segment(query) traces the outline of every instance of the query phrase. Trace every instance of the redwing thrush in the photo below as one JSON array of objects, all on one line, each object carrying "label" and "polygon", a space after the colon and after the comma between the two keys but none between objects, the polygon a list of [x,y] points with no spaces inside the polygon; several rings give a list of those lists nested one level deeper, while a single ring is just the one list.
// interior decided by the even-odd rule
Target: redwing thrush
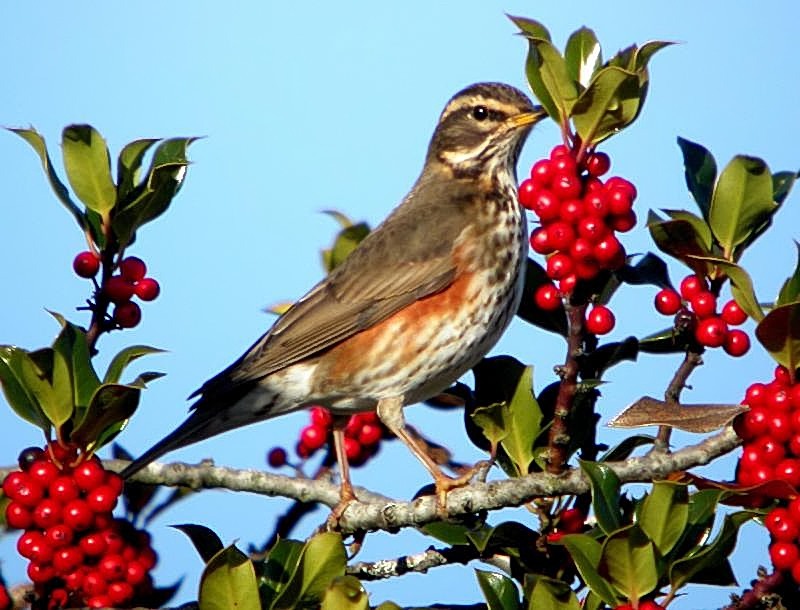
[{"label": "redwing thrush", "polygon": [[[180,426],[125,469],[122,476],[130,476],[165,453],[237,427],[247,425],[313,405],[323,405],[340,417],[375,408],[381,420],[423,463],[435,479],[438,497],[443,508],[446,491],[458,483],[443,473],[405,428],[402,407],[430,398],[452,384],[483,357],[497,341],[516,312],[521,296],[527,249],[527,223],[516,198],[516,164],[521,147],[533,125],[546,115],[520,91],[505,84],[475,84],[456,94],[447,104],[434,131],[421,175],[401,204],[331,273],[291,307],[243,356],[196,391],[191,414]],[[342,478],[342,505],[353,499],[341,427],[333,432]]]}]

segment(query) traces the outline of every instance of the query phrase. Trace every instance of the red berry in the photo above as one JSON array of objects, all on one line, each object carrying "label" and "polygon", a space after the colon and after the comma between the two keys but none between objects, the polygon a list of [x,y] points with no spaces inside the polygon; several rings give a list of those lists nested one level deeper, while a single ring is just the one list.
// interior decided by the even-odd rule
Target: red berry
[{"label": "red berry", "polygon": [[673,315],[677,313],[681,307],[682,303],[680,295],[675,291],[669,288],[664,288],[657,293],[654,302],[655,309],[663,315]]},{"label": "red berry", "polygon": [[117,503],[118,495],[109,485],[102,485],[88,492],[86,496],[86,502],[91,510],[95,513],[100,513],[111,512]]},{"label": "red berry", "polygon": [[553,173],[553,168],[549,159],[541,159],[532,166],[530,174],[530,178],[536,186],[544,188],[549,187],[552,181]]},{"label": "red berry", "polygon": [[695,339],[702,345],[708,347],[721,347],[725,342],[728,332],[727,324],[720,317],[714,316],[699,321],[695,331]]},{"label": "red berry", "polygon": [[331,428],[333,424],[333,417],[330,411],[323,407],[318,406],[312,408],[310,411],[310,415],[311,423],[327,430]]},{"label": "red berry", "polygon": [[299,440],[295,446],[295,450],[296,454],[299,458],[303,460],[307,459],[311,455],[311,451]]},{"label": "red berry", "polygon": [[124,580],[126,571],[126,563],[123,557],[119,554],[107,554],[101,558],[98,564],[98,569],[101,575],[108,581]]},{"label": "red berry", "polygon": [[603,237],[609,233],[609,229],[602,219],[591,216],[586,216],[579,221],[577,228],[578,235],[586,239],[592,243],[598,243]]},{"label": "red berry", "polygon": [[128,562],[126,568],[126,573],[125,580],[131,585],[135,586],[141,583],[146,579],[148,572],[140,562],[135,560]]},{"label": "red berry", "polygon": [[160,293],[160,286],[155,279],[146,277],[136,283],[134,289],[136,296],[137,296],[144,301],[151,301],[157,298]]},{"label": "red berry", "polygon": [[766,465],[773,467],[785,458],[785,449],[783,444],[768,436],[757,438],[752,445],[757,449],[761,456],[761,461]]},{"label": "red berry", "polygon": [[124,481],[121,476],[117,473],[113,472],[107,472],[106,477],[105,484],[113,489],[116,494],[119,495],[121,494],[124,486]]},{"label": "red berry", "polygon": [[593,192],[604,191],[605,189],[603,182],[598,177],[591,176],[584,180],[584,193],[589,193]]},{"label": "red berry", "polygon": [[112,602],[110,597],[106,594],[103,594],[89,597],[86,602],[87,607],[93,609],[98,609],[107,608],[112,606]]},{"label": "red berry", "polygon": [[360,444],[367,447],[377,445],[383,434],[381,427],[375,424],[363,424],[357,438]]},{"label": "red berry", "polygon": [[683,299],[690,301],[692,297],[704,291],[708,291],[708,287],[704,278],[702,278],[696,275],[688,275],[681,281],[679,290]]},{"label": "red berry", "polygon": [[104,595],[107,589],[107,584],[106,580],[100,572],[99,569],[94,569],[87,572],[84,576],[82,586],[83,592],[88,596]]},{"label": "red berry", "polygon": [[591,176],[598,177],[603,175],[609,171],[610,167],[610,158],[606,153],[600,152],[593,152],[586,157],[585,166],[587,171]]},{"label": "red berry", "polygon": [[745,398],[743,402],[751,407],[767,405],[767,389],[765,384],[761,383],[754,383],[748,387],[745,394]]},{"label": "red berry", "polygon": [[561,220],[571,225],[576,224],[584,215],[584,205],[581,199],[572,199],[565,201],[560,205],[559,216]]},{"label": "red berry", "polygon": [[77,569],[69,573],[62,576],[67,589],[71,591],[78,591],[82,589],[84,578],[88,570],[85,566],[82,566]]},{"label": "red berry", "polygon": [[557,221],[547,226],[547,232],[549,243],[553,250],[561,250],[565,251],[569,249],[575,239],[575,230],[568,224],[561,221]]},{"label": "red berry", "polygon": [[771,409],[777,411],[785,411],[791,409],[791,397],[789,392],[784,388],[778,386],[767,389],[767,394],[766,405]]},{"label": "red berry", "polygon": [[580,195],[582,188],[581,179],[573,172],[559,172],[554,175],[550,189],[557,198],[562,201],[575,198]]},{"label": "red berry", "polygon": [[65,575],[72,572],[83,564],[84,558],[84,554],[80,548],[75,546],[70,546],[56,551],[53,557],[52,564],[54,568],[59,575]]},{"label": "red berry", "polygon": [[605,217],[609,212],[609,208],[605,193],[602,191],[595,191],[590,193],[589,193],[583,198],[584,210],[586,215],[601,218]]},{"label": "red berry", "polygon": [[608,190],[607,195],[608,209],[611,214],[618,217],[626,216],[632,211],[633,201],[629,193],[626,189],[618,188],[615,188]]},{"label": "red berry", "polygon": [[800,457],[800,434],[796,434],[792,436],[789,442],[788,447],[791,454],[797,457]]},{"label": "red berry", "polygon": [[348,460],[352,461],[356,461],[361,457],[362,449],[362,445],[355,439],[351,437],[345,437],[344,442],[344,447],[346,455]]},{"label": "red berry", "polygon": [[665,610],[664,606],[661,605],[651,600],[641,600],[639,603],[639,610]]},{"label": "red berry", "polygon": [[769,546],[769,554],[774,567],[778,570],[784,571],[789,570],[800,560],[800,551],[795,544],[788,542],[776,542]]},{"label": "red berry", "polygon": [[307,426],[301,430],[300,437],[301,442],[312,452],[317,450],[325,444],[327,439],[327,431],[323,428],[312,424]]},{"label": "red berry", "polygon": [[134,294],[135,289],[134,284],[127,280],[120,275],[110,277],[104,284],[104,291],[110,300],[115,303],[123,303],[129,301]]},{"label": "red berry", "polygon": [[748,316],[741,308],[735,300],[729,300],[723,307],[721,313],[722,318],[730,325],[734,325],[734,326],[742,324],[746,321]]},{"label": "red berry", "polygon": [[10,501],[6,507],[5,514],[6,524],[9,528],[20,529],[29,529],[33,523],[33,517],[30,509],[21,505],[15,501]]},{"label": "red berry", "polygon": [[27,574],[32,583],[42,585],[52,580],[56,577],[55,569],[50,565],[46,563],[32,562],[27,566]]},{"label": "red berry", "polygon": [[577,277],[575,274],[571,274],[564,278],[559,281],[559,292],[563,295],[570,295],[573,291],[576,285],[577,281]]},{"label": "red berry", "polygon": [[594,247],[593,253],[594,257],[603,268],[616,269],[624,264],[625,258],[625,252],[624,248],[617,238],[613,235],[607,235],[597,243]]},{"label": "red berry", "polygon": [[[795,487],[795,488],[800,487],[800,459],[794,458],[787,458],[779,462],[775,467],[775,475],[776,479],[784,481]],[[797,536],[792,537],[796,538]]]},{"label": "red berry", "polygon": [[574,265],[574,272],[578,279],[590,280],[596,277],[600,270],[600,265],[592,258],[578,261]]},{"label": "red berry", "polygon": [[689,299],[692,309],[699,318],[707,318],[715,314],[716,310],[716,298],[710,291],[700,291]]},{"label": "red berry", "polygon": [[747,412],[740,415],[736,421],[737,434],[746,441],[762,436],[766,433],[769,428],[769,411],[763,407],[754,407]]},{"label": "red berry", "polygon": [[555,159],[559,157],[572,154],[570,148],[565,145],[561,144],[557,145],[551,150],[550,157],[551,160]]},{"label": "red berry", "polygon": [[34,522],[39,529],[45,529],[61,523],[62,517],[62,504],[51,498],[44,498],[37,504],[32,513]]},{"label": "red berry", "polygon": [[615,324],[615,318],[613,312],[607,307],[603,305],[595,305],[587,316],[586,323],[586,328],[590,333],[598,335],[606,334],[612,330]]},{"label": "red berry", "polygon": [[99,556],[106,552],[107,548],[106,538],[102,533],[94,532],[90,532],[80,539],[79,546],[87,556]]},{"label": "red berry", "polygon": [[558,252],[549,257],[546,264],[547,275],[552,279],[559,280],[567,276],[573,272],[574,266],[572,259],[566,254]]},{"label": "red berry", "polygon": [[530,208],[539,218],[545,224],[558,218],[561,204],[560,199],[554,195],[551,191],[544,189],[540,189],[534,196],[532,204]]},{"label": "red berry", "polygon": [[157,564],[158,557],[154,550],[150,546],[142,548],[137,559],[138,562],[141,563],[144,568],[149,571]]},{"label": "red berry", "polygon": [[281,447],[275,447],[269,451],[267,459],[269,465],[273,468],[278,468],[284,466],[287,462],[287,454],[285,450]]},{"label": "red berry", "polygon": [[775,367],[774,376],[775,381],[781,384],[786,386],[790,386],[794,384],[794,380],[793,376],[786,367],[779,365]]},{"label": "red berry", "polygon": [[779,442],[784,443],[788,441],[794,433],[789,413],[785,412],[774,412],[769,415],[769,435],[775,440]]},{"label": "red berry", "polygon": [[532,209],[535,193],[539,190],[533,179],[526,179],[518,186],[518,200],[523,207],[527,209]]},{"label": "red berry", "polygon": [[790,501],[787,508],[794,522],[800,526],[800,496],[797,496]]},{"label": "red berry", "polygon": [[135,303],[128,301],[129,302],[119,303],[115,308],[113,314],[114,321],[122,328],[132,328],[138,325],[141,319],[141,308]]},{"label": "red berry", "polygon": [[538,308],[547,311],[553,311],[557,309],[561,306],[561,298],[558,289],[552,284],[541,284],[536,290],[534,296],[534,300]]},{"label": "red berry", "polygon": [[529,242],[531,247],[536,253],[544,255],[550,254],[554,249],[550,242],[548,230],[544,228],[537,228],[531,234]]},{"label": "red berry", "polygon": [[572,244],[569,250],[569,255],[576,261],[586,260],[592,258],[594,246],[586,239],[579,236]]},{"label": "red berry", "polygon": [[558,523],[559,529],[567,533],[579,533],[583,528],[585,521],[585,516],[582,511],[576,508],[565,509],[559,516]]},{"label": "red berry", "polygon": [[35,530],[29,530],[22,534],[17,543],[17,550],[20,555],[35,562],[44,564],[50,562],[53,556],[53,549],[43,534]]},{"label": "red berry", "polygon": [[800,585],[800,562],[797,562],[791,569],[791,573],[792,577],[796,584]]},{"label": "red berry", "polygon": [[93,524],[94,518],[93,512],[85,500],[75,499],[65,505],[63,511],[63,522],[75,531],[82,531],[88,528]]},{"label": "red berry", "polygon": [[100,266],[100,258],[94,253],[89,251],[85,251],[78,254],[73,261],[73,270],[79,277],[86,278],[93,278],[97,273]]},{"label": "red berry", "polygon": [[578,171],[576,162],[572,155],[559,155],[559,156],[551,160],[551,164],[554,174],[560,174],[558,173],[577,175]]},{"label": "red berry", "polygon": [[630,195],[631,199],[636,199],[637,195],[637,191],[634,185],[629,181],[623,178],[616,176],[610,178],[606,181],[605,186],[608,191],[618,189],[626,190]]},{"label": "red berry", "polygon": [[96,488],[105,482],[106,474],[105,470],[98,460],[91,459],[86,461],[74,468],[72,477],[79,488],[83,491],[88,491]]},{"label": "red berry", "polygon": [[122,277],[126,280],[132,283],[140,281],[141,279],[145,277],[147,268],[144,262],[138,257],[131,256],[124,259],[119,263],[119,270]]},{"label": "red berry", "polygon": [[25,473],[19,473],[24,475],[24,481],[17,484],[15,489],[10,493],[6,492],[9,498],[15,501],[21,505],[28,508],[33,508],[37,506],[44,496],[45,492],[44,488],[33,480]]},{"label": "red berry", "polygon": [[32,480],[46,488],[60,475],[60,471],[51,461],[40,460],[33,463],[27,471]]},{"label": "red berry", "polygon": [[15,499],[17,491],[22,487],[29,484],[31,480],[30,476],[28,474],[21,471],[13,471],[7,475],[3,482],[2,487],[3,493],[11,499]]},{"label": "red berry", "polygon": [[69,502],[78,498],[80,494],[80,490],[74,480],[71,476],[62,475],[53,480],[48,487],[49,496],[62,504],[66,504]]},{"label": "red berry", "polygon": [[58,549],[69,545],[72,541],[74,537],[72,529],[63,524],[56,524],[46,529],[44,535],[49,544],[55,549]]},{"label": "red berry", "polygon": [[739,329],[733,329],[728,332],[725,342],[723,346],[725,352],[734,357],[740,357],[749,351],[750,345],[750,340],[748,334]]},{"label": "red berry", "polygon": [[112,606],[117,607],[121,607],[129,602],[133,598],[134,590],[130,583],[125,581],[121,581],[117,582],[113,582],[108,585],[108,596]]},{"label": "red berry", "polygon": [[618,215],[612,215],[610,218],[610,224],[612,229],[619,232],[628,232],[636,225],[637,217],[634,211],[631,210],[626,213]]}]

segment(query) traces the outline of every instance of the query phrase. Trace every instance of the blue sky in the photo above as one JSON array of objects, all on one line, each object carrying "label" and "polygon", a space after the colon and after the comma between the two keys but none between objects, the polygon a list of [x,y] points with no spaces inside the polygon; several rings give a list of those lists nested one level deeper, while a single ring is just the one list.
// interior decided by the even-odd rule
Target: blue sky
[{"label": "blue sky", "polygon": [[[629,43],[661,38],[682,43],[658,54],[652,62],[650,95],[639,122],[603,147],[613,158],[613,171],[637,183],[640,218],[648,208],[692,206],[685,188],[676,135],[705,144],[723,165],[737,152],[763,156],[773,170],[800,168],[794,63],[798,9],[794,3],[671,2],[566,3],[459,1],[430,3],[417,0],[401,3],[304,3],[240,2],[234,6],[214,2],[64,3],[2,3],[0,17],[6,26],[0,42],[0,125],[36,127],[48,140],[55,159],[62,127],[88,121],[105,135],[114,155],[126,142],[140,137],[207,136],[193,145],[187,182],[168,214],[142,231],[131,253],[143,257],[162,286],[162,297],[145,307],[141,327],[102,339],[100,362],[128,343],[146,343],[170,350],[140,365],[169,373],[150,388],[121,443],[136,454],[184,419],[188,393],[235,358],[271,324],[262,307],[299,296],[320,278],[319,249],[329,244],[336,225],[319,210],[334,208],[375,225],[402,198],[418,174],[437,115],[451,94],[473,81],[500,80],[524,88],[525,45],[503,13],[526,15],[546,23],[559,47],[582,24],[594,28],[608,55]],[[0,302],[0,342],[34,348],[49,344],[57,329],[44,308],[59,311],[84,324],[84,313],[74,311],[88,296],[89,284],[70,273],[71,258],[84,247],[82,236],[50,192],[34,154],[13,133],[0,134],[0,254],[4,297]],[[194,521],[212,527],[225,541],[258,542],[270,531],[273,518],[289,505],[282,500],[215,491],[199,494],[160,518],[151,528],[162,559],[156,575],[162,585],[186,575],[177,602],[193,598],[201,565],[185,537],[166,525]],[[169,457],[192,462],[211,455],[221,465],[262,467],[266,450],[277,444],[292,445],[307,416],[296,414],[187,448]],[[388,598],[402,604],[475,601],[480,595],[470,568],[453,567],[368,586],[374,603]],[[767,241],[754,247],[742,261],[757,277],[758,297],[770,301],[794,265],[800,194],[791,195]],[[760,350],[736,361],[712,351],[685,398],[693,401],[735,402],[750,382],[769,378],[773,365]],[[642,394],[661,394],[679,360],[650,357],[612,370],[599,407],[605,421]],[[390,445],[368,467],[354,471],[355,483],[406,499],[428,480],[404,448]],[[552,381],[552,365],[564,359],[560,341],[517,322],[495,350],[534,364],[537,388]],[[644,334],[664,324],[650,308],[653,288],[627,288],[613,303],[619,323],[612,337]],[[450,445],[465,462],[481,457],[461,439],[460,414],[438,414],[418,406],[407,411],[410,421]],[[20,448],[41,442],[38,434],[7,410],[0,410],[0,463],[13,463]],[[429,542],[414,532],[369,537],[360,559],[369,560],[422,551]],[[766,535],[750,526],[734,563],[740,581],[747,583],[766,558]],[[521,173],[558,141],[555,126],[546,124],[532,135],[522,155]],[[729,591],[703,588],[670,607],[687,609],[723,605]],[[8,535],[0,540],[3,575],[13,582],[22,579],[23,567]],[[624,239],[629,253],[653,249],[641,226]],[[719,478],[731,477],[734,461],[731,457],[710,471]],[[304,535],[325,517],[320,510],[302,524]],[[517,510],[499,518],[527,518]],[[603,431],[610,443],[623,435]],[[672,264],[673,280],[684,272]]]}]

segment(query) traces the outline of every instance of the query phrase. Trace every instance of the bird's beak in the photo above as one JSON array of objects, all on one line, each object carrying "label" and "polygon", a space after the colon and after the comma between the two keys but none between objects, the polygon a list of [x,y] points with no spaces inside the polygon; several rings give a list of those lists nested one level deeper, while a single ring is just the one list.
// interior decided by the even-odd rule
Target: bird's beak
[{"label": "bird's beak", "polygon": [[514,127],[522,127],[535,124],[545,118],[547,114],[541,106],[537,106],[532,112],[528,112],[516,115],[510,118],[509,120]]}]

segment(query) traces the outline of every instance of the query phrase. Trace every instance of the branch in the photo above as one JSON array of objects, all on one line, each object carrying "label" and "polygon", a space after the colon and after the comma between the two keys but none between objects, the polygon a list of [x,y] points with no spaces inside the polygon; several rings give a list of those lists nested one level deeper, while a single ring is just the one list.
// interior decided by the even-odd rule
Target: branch
[{"label": "branch", "polygon": [[[430,548],[420,553],[392,559],[381,560],[374,562],[360,562],[347,567],[347,573],[354,576],[363,581],[379,580],[403,575],[410,572],[425,573],[431,568],[458,563],[465,564],[480,557],[478,551],[473,546],[462,545],[453,547],[441,549]],[[497,565],[501,560],[496,562],[491,559],[487,562]],[[508,572],[509,565],[504,567],[498,566]]]},{"label": "branch", "polygon": [[[294,478],[252,470],[242,470],[216,467],[209,463],[197,465],[152,463],[135,475],[132,480],[142,483],[195,488],[222,488],[234,491],[245,491],[270,496],[282,496],[305,502],[318,502],[334,508],[339,500],[339,487],[327,481]],[[534,473],[521,478],[470,484],[450,492],[447,497],[447,514],[452,517],[525,504],[538,497],[585,493],[589,491],[588,481],[579,470],[573,469],[562,474]],[[342,533],[349,534],[359,531],[388,530],[418,526],[441,520],[434,496],[426,496],[407,502],[394,500],[358,487],[357,492],[358,500],[349,505],[339,523]],[[677,471],[687,470],[705,464],[737,447],[741,441],[730,426],[697,444],[669,454],[657,453],[609,464],[623,483],[651,481]],[[127,461],[113,460],[106,463],[113,469],[118,470],[127,465]],[[2,479],[15,468],[3,468],[0,472]]]},{"label": "branch", "polygon": [[[672,379],[665,392],[665,400],[668,402],[679,403],[682,390],[687,386],[688,379],[696,367],[703,364],[701,352],[696,351],[691,348],[686,352],[684,359]],[[656,451],[668,451],[672,427],[666,426],[660,426],[653,449]]]}]

